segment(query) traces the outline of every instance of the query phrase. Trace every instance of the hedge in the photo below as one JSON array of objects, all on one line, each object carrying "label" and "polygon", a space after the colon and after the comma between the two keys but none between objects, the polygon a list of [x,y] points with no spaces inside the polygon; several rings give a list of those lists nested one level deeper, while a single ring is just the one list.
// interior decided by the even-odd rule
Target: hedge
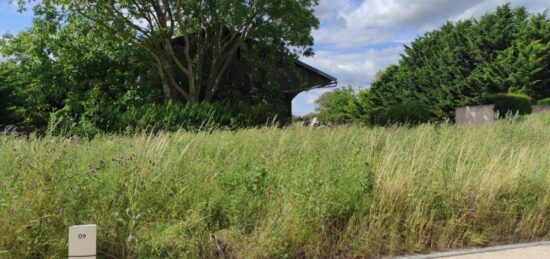
[{"label": "hedge", "polygon": [[511,114],[517,114],[521,115],[530,114],[532,110],[533,101],[531,97],[524,95],[520,94],[506,93],[506,94],[503,93],[490,96],[486,99],[486,104],[495,104],[495,112],[499,112],[498,113],[500,117],[504,117]]}]

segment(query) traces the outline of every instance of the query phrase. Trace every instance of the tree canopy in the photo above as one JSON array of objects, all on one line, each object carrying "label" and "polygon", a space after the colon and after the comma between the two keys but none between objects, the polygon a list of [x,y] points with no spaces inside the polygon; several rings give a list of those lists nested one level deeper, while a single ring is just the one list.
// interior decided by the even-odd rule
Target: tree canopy
[{"label": "tree canopy", "polygon": [[103,105],[136,105],[145,100],[151,101],[162,97],[162,92],[154,87],[152,83],[157,78],[151,71],[147,62],[143,62],[147,54],[137,48],[130,48],[124,40],[103,30],[95,29],[94,24],[80,17],[64,17],[55,10],[38,6],[35,10],[35,17],[31,28],[16,35],[5,35],[0,42],[0,53],[7,58],[2,69],[10,83],[13,92],[17,93],[23,104],[19,106],[23,116],[17,124],[31,125],[38,128],[46,126],[51,113],[65,110],[74,117],[81,115],[90,117],[97,116],[97,109]]},{"label": "tree canopy", "polygon": [[514,9],[508,4],[498,7],[495,12],[489,13],[478,19],[461,20],[455,23],[448,22],[441,27],[418,38],[406,47],[399,64],[388,67],[374,81],[370,90],[368,105],[372,107],[385,107],[413,101],[425,104],[437,119],[453,118],[455,107],[478,104],[492,94],[511,92],[528,95],[537,100],[550,96],[550,22],[544,13],[530,15],[523,7]]},{"label": "tree canopy", "polygon": [[[172,0],[41,0],[41,7],[63,13],[64,17],[80,17],[93,25],[121,38],[134,46],[142,49],[149,54],[161,80],[164,93],[167,98],[173,100],[183,99],[190,102],[211,101],[222,84],[221,80],[231,60],[246,40],[250,39],[287,54],[311,54],[313,41],[311,30],[318,27],[319,22],[313,13],[313,8],[318,4],[318,0],[244,0],[234,1],[204,0],[194,1]],[[173,39],[177,37],[183,38],[183,53],[179,54]],[[21,5],[28,0],[17,0]]]}]

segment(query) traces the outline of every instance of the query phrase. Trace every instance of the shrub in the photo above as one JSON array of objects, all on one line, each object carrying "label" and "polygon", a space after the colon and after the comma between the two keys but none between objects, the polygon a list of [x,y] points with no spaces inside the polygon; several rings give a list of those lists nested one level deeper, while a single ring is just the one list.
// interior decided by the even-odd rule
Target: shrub
[{"label": "shrub", "polygon": [[537,102],[538,105],[550,105],[550,97],[544,99],[542,99]]},{"label": "shrub", "polygon": [[517,113],[521,115],[528,114],[532,113],[532,108],[533,100],[528,96],[520,94],[514,94],[510,93],[504,94],[503,93],[490,96],[486,99],[486,104],[495,104],[495,111],[502,117],[511,114],[515,114]]},{"label": "shrub", "polygon": [[47,134],[52,135],[76,135],[88,138],[91,138],[101,132],[97,127],[94,122],[85,116],[80,116],[78,117],[71,114],[71,110],[69,106],[66,106],[62,109],[51,113],[48,121]]},{"label": "shrub", "polygon": [[175,131],[181,129],[189,131],[194,131],[220,129],[235,129],[263,125],[274,119],[278,112],[277,106],[265,104],[252,105],[247,103],[185,103],[179,104],[166,103],[162,104],[149,104],[140,106],[102,105],[90,108],[82,114],[75,114],[69,106],[51,114],[48,132],[55,135],[66,134],[92,137],[100,132],[131,133],[138,131]]},{"label": "shrub", "polygon": [[390,106],[386,108],[379,107],[371,110],[369,116],[369,123],[372,125],[405,124],[414,125],[427,122],[430,120],[431,116],[430,110],[423,104],[419,102],[412,102],[408,103],[400,104]]}]

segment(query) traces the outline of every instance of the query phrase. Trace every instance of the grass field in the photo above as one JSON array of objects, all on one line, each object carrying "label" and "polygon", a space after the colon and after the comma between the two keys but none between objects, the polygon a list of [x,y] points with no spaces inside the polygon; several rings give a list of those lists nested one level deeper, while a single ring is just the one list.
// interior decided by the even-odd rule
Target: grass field
[{"label": "grass field", "polygon": [[102,258],[202,258],[222,256],[231,258],[332,257],[372,257],[523,241],[550,239],[550,115],[538,115],[519,122],[503,121],[483,127],[434,126],[379,128],[344,127],[331,129],[277,128],[250,129],[234,132],[145,134],[130,136],[102,136],[89,141],[76,138],[30,138],[0,137],[0,258],[60,258],[67,255],[67,235],[69,225],[94,223],[98,225],[98,255]]}]

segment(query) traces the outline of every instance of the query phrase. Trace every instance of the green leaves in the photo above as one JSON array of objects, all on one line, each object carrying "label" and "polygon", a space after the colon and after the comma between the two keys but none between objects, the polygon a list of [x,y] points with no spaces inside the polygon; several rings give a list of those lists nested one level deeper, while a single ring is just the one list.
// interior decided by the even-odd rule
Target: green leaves
[{"label": "green leaves", "polygon": [[321,121],[331,123],[342,123],[349,122],[351,118],[349,111],[349,109],[353,109],[355,108],[353,103],[355,100],[354,92],[351,86],[347,86],[347,87],[336,89],[332,92],[328,92],[320,96],[318,100],[317,99],[315,103],[319,106],[316,111]]},{"label": "green leaves", "polygon": [[159,90],[151,82],[157,78],[151,72],[147,55],[142,51],[130,46],[119,37],[99,28],[94,27],[90,21],[76,16],[66,16],[61,10],[51,9],[46,6],[38,6],[32,28],[17,35],[5,35],[2,39],[1,55],[8,57],[6,66],[10,67],[10,73],[6,74],[8,81],[12,83],[21,100],[17,108],[21,115],[16,124],[31,125],[38,128],[47,126],[50,114],[62,110],[75,121],[79,121],[81,116],[89,116],[99,107],[107,103],[127,106],[156,98],[160,95]]},{"label": "green leaves", "polygon": [[495,12],[486,14],[478,20],[471,19],[452,23],[448,22],[438,29],[418,38],[407,47],[398,66],[390,66],[372,83],[371,100],[374,106],[388,107],[396,104],[408,102],[421,102],[428,106],[435,119],[443,120],[447,118],[452,118],[456,107],[481,103],[487,95],[505,92],[512,92],[526,94],[536,99],[550,96],[550,35],[550,23],[544,14],[529,15],[525,8],[512,9],[508,4],[497,8]]},{"label": "green leaves", "polygon": [[[238,1],[218,0],[190,1],[156,0],[44,0],[38,8],[45,8],[49,10],[63,10],[68,17],[78,17],[94,27],[110,33],[111,37],[117,37],[148,53],[162,82],[165,97],[173,101],[182,99],[193,102],[212,101],[219,88],[227,87],[220,82],[230,63],[237,54],[237,50],[251,41],[284,51],[280,54],[291,55],[311,54],[313,42],[311,31],[319,26],[319,22],[315,16],[313,8],[318,4],[318,0],[279,0],[275,1],[257,0],[242,0]],[[178,45],[172,40],[177,37],[182,37],[182,41]]]}]

